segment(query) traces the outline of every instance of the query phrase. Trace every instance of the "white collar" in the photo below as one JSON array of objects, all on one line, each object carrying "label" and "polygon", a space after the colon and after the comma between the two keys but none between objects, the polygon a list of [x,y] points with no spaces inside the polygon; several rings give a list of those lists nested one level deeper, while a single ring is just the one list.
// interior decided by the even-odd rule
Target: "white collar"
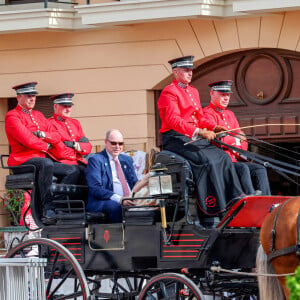
[{"label": "white collar", "polygon": [[[105,150],[107,154],[110,161],[113,160],[114,162],[114,159],[112,155],[106,150]],[[119,161],[119,156],[117,158]]]}]

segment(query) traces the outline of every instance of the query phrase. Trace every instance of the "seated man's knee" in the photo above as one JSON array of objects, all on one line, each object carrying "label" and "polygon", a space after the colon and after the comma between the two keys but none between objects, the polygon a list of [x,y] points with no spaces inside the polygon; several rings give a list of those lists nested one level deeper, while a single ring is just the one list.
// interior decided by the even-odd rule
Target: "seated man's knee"
[{"label": "seated man's knee", "polygon": [[109,206],[108,208],[107,208],[110,220],[110,221],[115,223],[117,222],[121,222],[122,220],[122,209],[120,204],[114,201],[110,201]]},{"label": "seated man's knee", "polygon": [[268,177],[267,176],[267,170],[264,166],[256,164],[254,166],[254,164],[249,167],[250,169],[251,174],[252,176],[259,175]]},{"label": "seated man's knee", "polygon": [[250,171],[247,165],[243,163],[241,163],[237,162],[232,164],[234,165],[237,175],[238,173],[238,176],[243,176],[249,174],[250,176]]},{"label": "seated man's knee", "polygon": [[78,165],[66,165],[65,168],[65,175],[69,175],[73,174],[74,175],[78,175],[78,176],[80,175],[80,171],[78,167],[76,166]]},{"label": "seated man's knee", "polygon": [[43,168],[45,172],[50,173],[54,172],[53,171],[53,169],[54,165],[52,160],[48,158],[42,158],[41,163],[42,165],[42,169]]}]

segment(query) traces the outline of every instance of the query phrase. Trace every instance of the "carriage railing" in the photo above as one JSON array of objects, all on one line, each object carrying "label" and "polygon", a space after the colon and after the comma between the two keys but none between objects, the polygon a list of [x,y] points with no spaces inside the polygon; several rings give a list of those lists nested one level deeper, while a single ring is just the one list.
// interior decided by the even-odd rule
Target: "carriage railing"
[{"label": "carriage railing", "polygon": [[[27,165],[11,166],[7,166],[7,160],[9,155],[4,154],[0,155],[1,167],[4,169],[9,170],[9,174],[6,175],[5,188],[8,189],[19,189],[30,194],[31,199],[35,199],[36,191],[36,166],[28,164]],[[44,226],[40,220],[39,216],[40,212],[40,208],[35,205],[37,204],[33,201],[31,201],[30,206],[32,215],[38,227]],[[29,207],[23,215],[23,223],[26,224],[25,220]],[[26,228],[29,229],[31,228]]]}]

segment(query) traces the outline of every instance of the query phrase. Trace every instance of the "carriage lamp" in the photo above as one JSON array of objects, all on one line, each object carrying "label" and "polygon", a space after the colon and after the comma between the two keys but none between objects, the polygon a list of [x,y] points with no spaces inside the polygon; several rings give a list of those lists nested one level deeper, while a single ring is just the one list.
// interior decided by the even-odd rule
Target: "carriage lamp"
[{"label": "carriage lamp", "polygon": [[149,194],[152,196],[160,196],[160,205],[162,227],[164,230],[167,228],[166,213],[166,209],[165,198],[161,196],[165,195],[170,194],[173,192],[172,185],[172,180],[171,175],[166,174],[165,171],[168,169],[163,165],[157,162],[152,168],[150,172],[151,175],[149,179]]},{"label": "carriage lamp", "polygon": [[172,185],[172,180],[171,175],[166,174],[165,172],[167,169],[165,166],[159,163],[156,163],[152,168],[150,172],[149,185],[149,195],[153,196],[157,196],[161,195],[170,194],[173,192]]}]

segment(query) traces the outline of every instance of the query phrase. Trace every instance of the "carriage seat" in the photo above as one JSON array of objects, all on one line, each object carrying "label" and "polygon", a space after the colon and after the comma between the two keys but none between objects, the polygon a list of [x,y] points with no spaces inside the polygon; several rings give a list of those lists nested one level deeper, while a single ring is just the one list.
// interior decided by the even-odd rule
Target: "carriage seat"
[{"label": "carriage seat", "polygon": [[32,189],[34,186],[35,181],[34,174],[35,173],[26,173],[22,174],[19,174],[7,175],[5,185],[6,189]]},{"label": "carriage seat", "polygon": [[[60,223],[70,222],[72,220],[77,220],[82,223],[82,222],[94,224],[95,223],[107,223],[107,218],[105,214],[99,213],[86,212],[85,207],[87,196],[88,188],[86,185],[62,184],[57,183],[57,178],[53,176],[53,182],[50,188],[54,203],[56,207],[57,218]],[[36,187],[35,168],[32,166],[19,166],[9,167],[4,164],[4,158],[9,156],[7,155],[1,155],[1,160],[2,168],[11,170],[18,174],[10,174],[6,176],[5,187],[7,189],[20,189],[30,191],[34,191]],[[41,207],[32,204],[31,208],[35,210],[34,216],[40,218],[41,214]],[[37,223],[41,226],[41,223]]]},{"label": "carriage seat", "polygon": [[84,222],[89,224],[102,223],[107,223],[108,221],[107,217],[104,213],[100,212],[86,212],[85,208],[87,200],[88,190],[88,185],[63,184],[53,183],[50,188],[50,189],[55,207],[56,216],[59,223],[69,223],[71,220],[74,225],[74,221],[80,223]]}]

